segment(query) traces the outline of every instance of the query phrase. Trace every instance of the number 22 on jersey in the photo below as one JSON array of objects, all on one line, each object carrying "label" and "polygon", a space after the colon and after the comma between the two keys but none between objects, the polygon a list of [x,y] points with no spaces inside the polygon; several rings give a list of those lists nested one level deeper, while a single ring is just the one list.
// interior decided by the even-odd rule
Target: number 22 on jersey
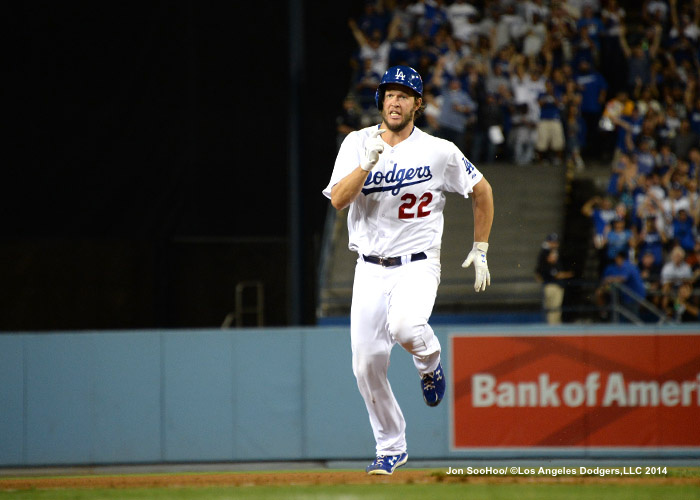
[{"label": "number 22 on jersey", "polygon": [[426,192],[419,197],[411,193],[407,193],[402,196],[401,199],[404,203],[400,204],[398,218],[400,219],[409,219],[425,217],[429,215],[431,211],[426,209],[433,197],[430,192]]}]

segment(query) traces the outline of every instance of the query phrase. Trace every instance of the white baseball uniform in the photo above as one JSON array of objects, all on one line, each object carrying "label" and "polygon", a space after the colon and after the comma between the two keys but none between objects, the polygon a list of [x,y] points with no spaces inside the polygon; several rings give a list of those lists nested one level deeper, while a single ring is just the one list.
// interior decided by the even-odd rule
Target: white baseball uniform
[{"label": "white baseball uniform", "polygon": [[[413,355],[414,363],[420,375],[435,371],[440,361],[440,344],[428,322],[435,300],[440,277],[440,251],[443,226],[444,192],[455,192],[467,197],[483,176],[453,143],[430,135],[415,127],[409,137],[393,147],[386,145],[376,165],[368,175],[361,193],[350,206],[348,214],[349,248],[359,254],[355,272],[351,313],[351,338],[354,374],[366,405],[377,445],[377,455],[395,455],[406,452],[405,421],[387,378],[390,352],[396,342]],[[332,187],[361,164],[365,156],[365,142],[378,127],[373,126],[349,134],[340,147],[330,181],[322,193],[330,199]],[[402,265],[387,267],[370,261],[374,257],[388,258],[399,257]]]}]

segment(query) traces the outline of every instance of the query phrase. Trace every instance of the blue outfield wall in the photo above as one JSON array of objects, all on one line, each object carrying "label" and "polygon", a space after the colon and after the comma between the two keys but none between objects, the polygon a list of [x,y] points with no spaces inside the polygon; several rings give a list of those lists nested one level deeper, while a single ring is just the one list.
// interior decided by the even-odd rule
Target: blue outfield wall
[{"label": "blue outfield wall", "polygon": [[[0,466],[235,461],[320,460],[368,459],[374,455],[374,443],[366,411],[352,375],[349,330],[343,326],[281,329],[122,331],[39,333],[12,333],[0,335]],[[474,453],[450,450],[449,403],[432,409],[423,404],[418,377],[410,356],[398,346],[394,349],[389,378],[407,420],[408,453],[414,458],[437,459],[474,457]],[[596,333],[598,328],[496,325],[477,327],[480,333],[539,334],[550,332]],[[440,325],[434,328],[443,346],[443,366],[450,371],[449,334],[468,331],[476,327]],[[664,327],[663,332],[698,333],[698,324],[690,327]],[[629,327],[631,333],[662,331],[651,327]],[[494,456],[510,456],[507,451],[496,451]]]}]

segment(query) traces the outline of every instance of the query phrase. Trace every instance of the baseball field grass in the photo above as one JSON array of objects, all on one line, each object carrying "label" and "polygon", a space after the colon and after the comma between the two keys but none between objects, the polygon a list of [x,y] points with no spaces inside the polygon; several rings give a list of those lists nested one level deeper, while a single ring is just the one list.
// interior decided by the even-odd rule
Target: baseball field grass
[{"label": "baseball field grass", "polygon": [[668,468],[667,474],[650,477],[597,476],[593,475],[563,475],[555,477],[534,475],[470,476],[454,476],[437,469],[413,469],[399,470],[392,477],[369,476],[360,471],[324,470],[315,471],[241,472],[155,474],[8,477],[0,478],[0,499],[27,500],[145,500],[304,499],[330,500],[375,499],[379,500],[446,499],[510,500],[514,499],[551,500],[555,499],[580,500],[606,499],[623,500],[677,500],[700,499],[700,467]]}]

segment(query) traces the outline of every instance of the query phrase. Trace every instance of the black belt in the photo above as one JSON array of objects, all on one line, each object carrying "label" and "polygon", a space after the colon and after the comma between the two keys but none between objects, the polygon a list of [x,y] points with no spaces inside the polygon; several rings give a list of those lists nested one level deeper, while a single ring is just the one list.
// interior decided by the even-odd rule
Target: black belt
[{"label": "black belt", "polygon": [[[363,255],[364,262],[367,262],[383,266],[384,267],[393,267],[402,265],[402,257],[382,257],[370,255]],[[414,261],[418,261],[427,259],[427,256],[424,251],[411,255],[409,260],[412,262]]]}]

